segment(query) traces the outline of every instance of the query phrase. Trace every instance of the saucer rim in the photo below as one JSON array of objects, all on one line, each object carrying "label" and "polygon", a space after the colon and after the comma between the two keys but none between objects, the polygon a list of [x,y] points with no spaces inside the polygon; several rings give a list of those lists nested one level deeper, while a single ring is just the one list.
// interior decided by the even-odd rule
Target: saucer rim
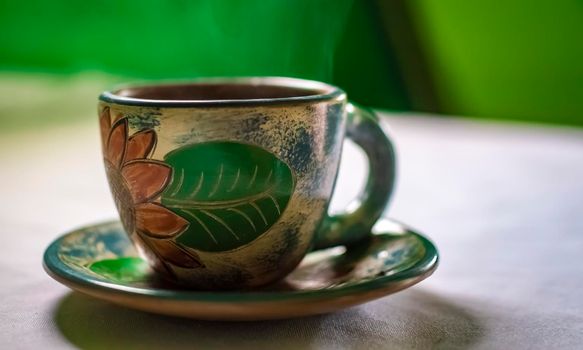
[{"label": "saucer rim", "polygon": [[[70,267],[59,258],[58,250],[63,240],[72,235],[98,228],[118,224],[118,220],[106,221],[73,229],[55,239],[45,250],[43,258],[43,268],[52,278],[69,287],[90,294],[89,290],[99,294],[124,294],[128,296],[138,296],[146,298],[169,300],[179,302],[232,303],[276,302],[296,300],[317,299],[330,299],[387,288],[394,284],[397,288],[393,292],[399,291],[419,282],[433,274],[439,263],[439,253],[433,242],[420,233],[406,225],[393,219],[384,218],[402,229],[403,234],[412,234],[422,243],[425,249],[424,256],[412,266],[404,270],[391,275],[372,278],[356,284],[340,286],[335,288],[292,291],[214,291],[192,290],[177,290],[135,287],[99,280],[89,275],[84,275]],[[380,234],[390,234],[390,232],[381,232]]]}]

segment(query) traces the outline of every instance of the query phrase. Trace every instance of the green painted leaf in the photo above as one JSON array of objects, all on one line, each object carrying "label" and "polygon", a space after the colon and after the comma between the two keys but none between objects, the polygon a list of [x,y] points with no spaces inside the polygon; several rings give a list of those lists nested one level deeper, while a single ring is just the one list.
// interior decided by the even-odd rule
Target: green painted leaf
[{"label": "green painted leaf", "polygon": [[177,241],[189,247],[205,251],[222,251],[234,249],[252,241],[268,230],[279,218],[285,209],[294,190],[294,179],[289,166],[264,149],[250,145],[231,142],[211,142],[186,146],[168,153],[165,158],[165,162],[174,168],[172,181],[162,195],[162,204],[190,222],[189,229],[178,237]]},{"label": "green painted leaf", "polygon": [[147,277],[149,269],[148,264],[142,259],[134,257],[121,257],[123,258],[101,260],[92,263],[89,267],[90,270],[106,279],[112,280],[125,283],[133,283],[147,280]]}]

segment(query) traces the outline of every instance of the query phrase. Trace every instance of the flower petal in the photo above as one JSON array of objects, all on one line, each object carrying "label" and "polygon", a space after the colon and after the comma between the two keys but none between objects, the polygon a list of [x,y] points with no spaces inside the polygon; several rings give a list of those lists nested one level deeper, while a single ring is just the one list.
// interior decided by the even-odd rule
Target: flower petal
[{"label": "flower petal", "polygon": [[135,203],[141,203],[154,198],[160,194],[166,187],[170,179],[172,170],[167,164],[154,160],[136,160],[125,163],[121,171],[123,177],[127,184]]},{"label": "flower petal", "polygon": [[115,166],[120,167],[125,157],[127,138],[128,130],[127,119],[123,118],[114,123],[111,130],[109,134],[107,146],[106,158]]},{"label": "flower petal", "polygon": [[154,203],[142,203],[144,204],[139,204],[135,207],[136,227],[137,231],[141,232],[146,235],[155,238],[170,238],[175,236],[187,229],[189,222],[161,205]]},{"label": "flower petal", "polygon": [[141,131],[134,134],[129,138],[127,147],[126,156],[126,161],[142,158],[147,158],[153,150],[157,140],[156,134],[154,130],[150,129],[146,129]]},{"label": "flower petal", "polygon": [[177,266],[185,268],[193,268],[204,267],[204,266],[195,252],[191,252],[182,247],[177,243],[170,240],[150,239],[146,238],[149,242],[150,245],[163,260]]},{"label": "flower petal", "polygon": [[105,153],[108,138],[110,129],[110,122],[111,124],[110,117],[110,109],[109,107],[105,107],[101,112],[99,118],[100,130],[100,134],[102,142],[102,148]]}]

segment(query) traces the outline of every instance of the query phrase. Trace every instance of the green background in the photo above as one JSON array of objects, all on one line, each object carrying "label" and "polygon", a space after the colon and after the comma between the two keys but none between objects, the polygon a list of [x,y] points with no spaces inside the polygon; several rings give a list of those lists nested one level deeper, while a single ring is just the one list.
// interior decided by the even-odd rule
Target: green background
[{"label": "green background", "polygon": [[378,0],[193,0],[189,1],[133,0],[104,0],[85,2],[66,0],[47,1],[35,0],[24,1],[6,0],[0,3],[0,118],[4,130],[92,118],[96,96],[100,91],[121,82],[164,79],[185,79],[204,76],[225,76],[274,75],[295,76],[332,82],[344,88],[354,100],[369,106],[394,110],[417,110],[466,116],[583,125],[583,0],[532,1]]},{"label": "green background", "polygon": [[583,0],[525,1],[519,0],[507,1],[493,0],[487,1],[425,0],[414,2],[419,25],[424,34],[424,43],[431,62],[445,111],[458,114],[583,125]]}]

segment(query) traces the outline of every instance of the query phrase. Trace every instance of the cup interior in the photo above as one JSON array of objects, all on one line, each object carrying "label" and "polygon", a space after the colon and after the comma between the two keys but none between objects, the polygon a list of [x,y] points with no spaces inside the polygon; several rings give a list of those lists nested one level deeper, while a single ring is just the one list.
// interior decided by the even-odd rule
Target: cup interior
[{"label": "cup interior", "polygon": [[172,101],[231,101],[277,99],[283,99],[326,95],[334,92],[334,88],[325,84],[300,84],[293,79],[288,80],[266,79],[255,80],[251,79],[247,81],[216,81],[175,84],[167,84],[134,86],[120,89],[111,93],[117,97],[141,100]]},{"label": "cup interior", "polygon": [[142,99],[165,100],[234,100],[253,99],[276,98],[283,98],[316,95],[320,94],[320,91],[297,88],[278,86],[261,85],[257,86],[241,84],[198,84],[194,85],[177,85],[155,86],[148,86],[124,89],[117,91],[116,95],[127,97]]}]

